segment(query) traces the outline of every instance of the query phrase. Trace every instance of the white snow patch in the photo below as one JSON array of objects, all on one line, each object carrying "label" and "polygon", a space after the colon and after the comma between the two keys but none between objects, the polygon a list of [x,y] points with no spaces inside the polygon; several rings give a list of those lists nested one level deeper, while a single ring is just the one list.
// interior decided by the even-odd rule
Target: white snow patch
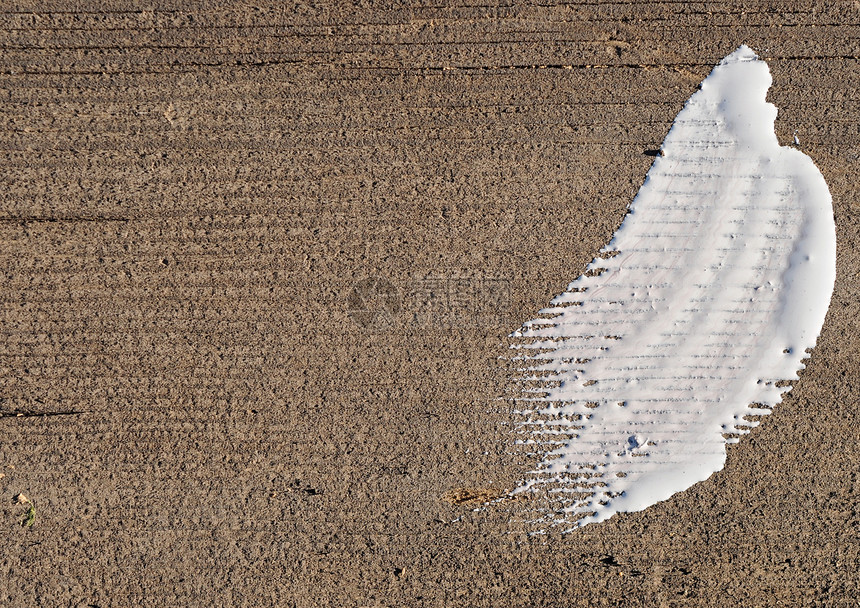
[{"label": "white snow patch", "polygon": [[620,229],[601,253],[587,268],[541,315],[557,315],[527,322],[513,335],[528,378],[545,386],[524,390],[521,406],[527,419],[520,427],[537,451],[540,462],[513,493],[547,491],[550,499],[542,521],[572,528],[606,519],[619,512],[642,510],[708,477],[725,466],[726,445],[759,423],[743,416],[768,414],[789,387],[775,383],[796,378],[822,327],[835,281],[835,229],[830,193],[822,176],[809,157],[792,148],[780,147],[773,129],[777,109],[764,99],[772,81],[767,65],[743,45],[719,63],[679,113]]}]

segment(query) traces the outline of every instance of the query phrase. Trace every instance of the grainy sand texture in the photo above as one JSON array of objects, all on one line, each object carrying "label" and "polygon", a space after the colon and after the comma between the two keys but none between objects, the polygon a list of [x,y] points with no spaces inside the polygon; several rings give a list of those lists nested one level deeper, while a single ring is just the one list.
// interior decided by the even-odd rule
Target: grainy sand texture
[{"label": "grainy sand texture", "polygon": [[[853,2],[547,2],[540,5],[336,2],[11,1],[0,4],[0,527],[0,606],[88,607],[235,606],[317,607],[856,606],[859,558],[857,499],[860,492],[859,272],[860,6]],[[768,62],[774,81],[767,98],[778,107],[777,137],[813,158],[831,188],[837,232],[837,279],[831,307],[808,366],[773,414],[729,451],[725,470],[662,503],[567,534],[526,535],[529,500],[495,500],[533,464],[512,446],[505,338],[577,277],[616,230],[678,111],[717,62],[744,42]]]}]

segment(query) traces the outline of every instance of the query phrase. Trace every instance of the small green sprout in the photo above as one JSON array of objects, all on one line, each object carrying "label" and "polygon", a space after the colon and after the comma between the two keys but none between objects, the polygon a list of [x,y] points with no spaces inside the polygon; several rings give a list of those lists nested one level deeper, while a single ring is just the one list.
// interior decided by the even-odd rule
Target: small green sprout
[{"label": "small green sprout", "polygon": [[17,502],[28,507],[21,522],[21,526],[29,528],[32,527],[35,522],[35,506],[32,500],[22,493],[19,493],[16,498]]}]

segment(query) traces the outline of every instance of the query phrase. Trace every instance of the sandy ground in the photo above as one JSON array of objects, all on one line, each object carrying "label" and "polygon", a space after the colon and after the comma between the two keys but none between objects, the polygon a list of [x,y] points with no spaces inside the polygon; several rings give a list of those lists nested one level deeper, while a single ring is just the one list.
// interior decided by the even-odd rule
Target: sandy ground
[{"label": "sandy ground", "polygon": [[[0,527],[0,604],[8,606],[431,606],[500,607],[655,606],[856,606],[860,552],[857,502],[860,480],[858,279],[860,204],[856,188],[860,139],[860,10],[854,2],[578,2],[527,8],[484,5],[356,5],[202,2],[78,2],[5,2],[0,9],[0,268]],[[716,63],[743,42],[756,49],[772,68],[779,140],[787,146],[795,135],[823,172],[833,195],[838,241],[837,284],[818,346],[794,390],[765,422],[731,451],[724,471],[663,503],[568,535],[527,536],[516,519],[529,505],[512,501],[474,513],[475,502],[514,484],[528,462],[512,449],[503,370],[504,338],[579,274],[620,223],[676,113]],[[21,526],[32,503],[32,526]]]}]

